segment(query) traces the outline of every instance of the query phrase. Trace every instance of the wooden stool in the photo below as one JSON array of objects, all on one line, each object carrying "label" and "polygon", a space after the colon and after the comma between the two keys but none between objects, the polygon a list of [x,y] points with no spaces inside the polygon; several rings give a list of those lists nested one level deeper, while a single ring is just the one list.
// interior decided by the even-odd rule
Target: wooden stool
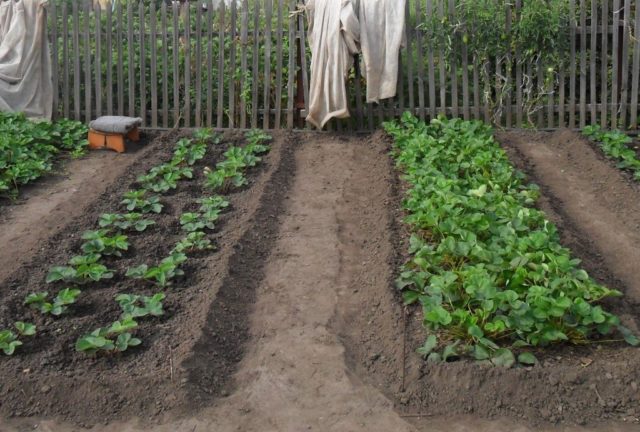
[{"label": "wooden stool", "polygon": [[123,154],[126,150],[126,139],[136,142],[140,139],[139,129],[138,128],[141,123],[141,119],[128,117],[114,116],[104,116],[95,120],[90,123],[90,129],[88,134],[89,148],[94,149],[107,148]]}]

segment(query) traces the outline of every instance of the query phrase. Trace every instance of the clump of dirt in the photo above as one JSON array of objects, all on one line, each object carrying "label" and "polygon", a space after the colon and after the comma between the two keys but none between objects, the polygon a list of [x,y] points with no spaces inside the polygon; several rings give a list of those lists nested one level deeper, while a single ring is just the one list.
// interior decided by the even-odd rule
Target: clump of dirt
[{"label": "clump of dirt", "polygon": [[[351,363],[361,377],[369,380],[396,401],[398,410],[417,419],[435,416],[475,415],[485,418],[507,418],[537,426],[552,424],[596,425],[608,421],[640,422],[640,357],[637,349],[621,343],[600,343],[582,347],[557,347],[535,353],[542,362],[534,367],[506,369],[484,366],[465,360],[439,365],[425,363],[415,351],[424,341],[421,309],[413,307],[404,310],[400,296],[389,279],[388,287],[383,290],[375,285],[364,295],[354,294],[362,301],[362,311],[351,316],[345,340]],[[607,302],[607,308],[621,316],[625,324],[637,330],[639,308],[634,294],[637,281],[632,267],[616,265],[609,258],[609,245],[621,236],[638,237],[640,210],[629,208],[640,202],[640,191],[630,185],[624,176],[590,149],[584,140],[569,131],[554,134],[538,133],[500,134],[499,138],[515,164],[543,189],[539,205],[559,228],[563,243],[574,251],[574,255],[583,260],[583,266],[599,282],[627,293],[625,297]],[[409,235],[402,221],[401,201],[404,185],[396,180],[389,201],[389,227],[396,249],[395,258],[390,260],[391,274],[397,274],[400,265],[406,258],[406,242]],[[586,208],[578,215],[572,210],[590,202],[601,203],[597,210],[608,208],[612,213],[606,218],[592,208]],[[615,256],[628,263],[639,262],[632,254],[626,257]],[[580,195],[571,186],[573,180],[584,189]],[[551,152],[552,157],[540,157],[542,150]],[[613,217],[619,219],[615,227],[609,224]],[[636,242],[632,253],[640,253]],[[388,171],[394,170],[390,161]],[[593,235],[599,229],[600,236]]]},{"label": "clump of dirt", "polygon": [[[145,263],[151,265],[160,261],[183,235],[178,220],[180,214],[197,208],[196,199],[203,195],[203,167],[217,164],[226,148],[244,141],[242,133],[225,133],[222,145],[208,148],[207,156],[194,167],[194,180],[181,182],[177,189],[162,196],[165,209],[162,214],[151,216],[157,223],[143,233],[129,234],[130,250],[121,258],[108,258],[104,264],[115,272],[114,279],[87,286],[70,315],[57,318],[46,317],[21,305],[27,293],[56,289],[43,283],[50,266],[64,264],[80,251],[81,236],[84,231],[97,228],[99,214],[125,211],[120,202],[125,191],[136,187],[136,176],[171,158],[174,143],[188,133],[174,131],[160,137],[149,145],[154,149],[130,171],[115,181],[86,207],[85,213],[73,219],[58,233],[42,244],[40,251],[34,258],[17,269],[0,288],[3,301],[0,307],[0,328],[8,328],[14,321],[21,320],[36,323],[38,335],[20,347],[19,353],[0,362],[0,374],[5,377],[0,384],[0,392],[11,396],[0,401],[0,413],[5,416],[38,416],[57,417],[83,426],[130,416],[149,418],[175,408],[191,410],[199,406],[191,395],[200,384],[200,370],[183,366],[183,360],[209,354],[194,347],[202,337],[201,330],[215,309],[218,293],[228,294],[234,274],[251,274],[256,262],[244,259],[236,244],[247,248],[249,240],[245,235],[258,217],[266,226],[275,210],[269,206],[266,217],[262,215],[262,196],[267,183],[280,164],[280,152],[287,137],[277,136],[271,153],[263,157],[263,163],[248,172],[250,186],[228,193],[231,208],[225,212],[211,237],[219,250],[210,253],[201,253],[191,256],[184,267],[185,275],[165,290],[165,316],[155,319],[141,319],[135,335],[144,341],[141,346],[116,356],[91,358],[74,350],[74,343],[79,336],[116,320],[121,312],[114,298],[120,293],[152,294],[161,290],[147,283],[123,277],[129,267]],[[231,333],[236,351],[225,372],[223,382],[227,379],[242,350],[243,338]]]}]

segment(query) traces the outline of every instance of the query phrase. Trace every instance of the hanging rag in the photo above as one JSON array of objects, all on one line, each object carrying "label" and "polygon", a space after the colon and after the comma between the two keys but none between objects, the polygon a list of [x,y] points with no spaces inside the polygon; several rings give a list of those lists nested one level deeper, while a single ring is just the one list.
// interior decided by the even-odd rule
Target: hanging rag
[{"label": "hanging rag", "polygon": [[45,7],[48,0],[0,0],[0,111],[24,112],[27,117],[51,119],[53,107],[53,90],[51,66],[51,61],[47,37]]},{"label": "hanging rag", "polygon": [[354,0],[309,0],[306,5],[306,12],[309,24],[308,31],[308,38],[312,53],[311,66],[309,113],[306,120],[321,130],[331,118],[349,118],[348,104],[346,90],[346,82],[349,71],[353,65],[353,55],[359,52],[358,42],[360,35],[360,29],[356,13]]},{"label": "hanging rag", "polygon": [[364,65],[364,75],[366,79],[368,103],[377,103],[381,100],[396,97],[399,65],[399,55],[401,47],[405,45],[405,8],[406,0],[361,0],[359,7],[360,43]]}]

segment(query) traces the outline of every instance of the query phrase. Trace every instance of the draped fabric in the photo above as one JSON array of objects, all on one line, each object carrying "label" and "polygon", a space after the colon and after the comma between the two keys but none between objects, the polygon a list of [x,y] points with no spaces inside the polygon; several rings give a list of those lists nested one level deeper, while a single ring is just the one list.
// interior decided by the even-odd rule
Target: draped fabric
[{"label": "draped fabric", "polygon": [[363,71],[367,84],[367,102],[375,102],[396,96],[399,62],[399,52],[404,41],[405,29],[405,0],[307,0],[306,11],[309,25],[308,38],[312,54],[308,122],[321,129],[331,118],[345,118],[349,117],[346,83],[349,71],[353,65],[353,56],[361,52],[364,65]]},{"label": "draped fabric", "polygon": [[37,118],[51,119],[53,107],[53,87],[51,75],[51,60],[48,46],[45,7],[48,0],[0,0],[0,111],[24,112],[28,117]]}]

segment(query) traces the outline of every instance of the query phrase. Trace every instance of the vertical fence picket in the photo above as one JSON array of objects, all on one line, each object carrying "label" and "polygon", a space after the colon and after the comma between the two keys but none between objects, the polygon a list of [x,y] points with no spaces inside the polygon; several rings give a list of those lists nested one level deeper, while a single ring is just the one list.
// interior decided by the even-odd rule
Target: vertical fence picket
[{"label": "vertical fence picket", "polygon": [[[406,23],[405,30],[405,38],[407,42],[407,58],[406,65],[408,81],[408,101],[409,105],[408,107],[410,112],[415,115],[415,102],[414,89],[415,85],[413,67],[413,61],[414,57],[413,44],[416,34],[420,31],[412,24],[410,13],[410,2],[408,0],[405,7],[405,19]],[[363,107],[358,105],[357,109],[360,111]],[[429,2],[432,0],[426,0]],[[357,90],[362,90],[358,88]]]},{"label": "vertical fence picket", "polygon": [[575,128],[576,124],[576,49],[576,39],[575,6],[575,0],[570,0],[570,27],[571,25],[570,34],[570,71],[569,80],[570,84],[569,95],[569,128]]},{"label": "vertical fence picket", "polygon": [[[453,47],[453,51],[455,54],[451,60],[451,95],[452,117],[459,117],[458,96],[458,82],[457,63],[459,59],[457,55],[459,51],[459,44],[457,43],[458,37],[454,35],[454,40],[452,41]],[[449,0],[449,8],[448,15],[451,22],[455,22],[456,8],[456,4],[455,0]]]},{"label": "vertical fence picket", "polygon": [[638,40],[640,37],[640,5],[636,4],[635,13],[635,27],[634,34],[636,35],[636,39],[634,45],[631,87],[630,118],[630,128],[635,130],[638,126],[638,116],[640,85],[640,40]]},{"label": "vertical fence picket", "polygon": [[168,67],[169,67],[168,60],[168,32],[167,9],[167,3],[162,1],[161,8],[162,43],[162,120],[162,126],[167,129],[169,125],[169,91],[168,78],[169,74]]},{"label": "vertical fence picket", "polygon": [[[66,119],[70,117],[70,103],[69,68],[69,52],[68,45],[69,33],[68,22],[69,18],[68,11],[68,3],[64,2],[62,5],[62,28],[63,34],[62,41],[63,45],[62,47],[63,69],[63,115]],[[56,84],[54,80],[54,86]]]},{"label": "vertical fence picket", "polygon": [[[632,31],[631,22],[631,0],[623,0],[624,4],[624,13],[622,23],[623,27],[621,31],[623,36],[621,51],[621,69],[620,73],[621,77],[621,92],[619,126],[623,128],[628,127],[629,123],[627,119],[628,91],[629,81],[629,73],[630,33]],[[640,43],[639,39],[636,43]]]},{"label": "vertical fence picket", "polygon": [[[522,80],[523,76],[522,65],[520,57],[521,48],[518,46],[516,46],[515,56],[516,74],[516,127],[522,127],[523,123],[523,99]],[[520,22],[521,16],[521,10],[522,0],[515,0],[516,14],[516,21]]]},{"label": "vertical fence picket", "polygon": [[81,75],[80,34],[79,14],[78,1],[74,0],[72,4],[73,22],[73,44],[74,72],[73,76],[74,94],[74,119],[78,121],[81,120],[81,85],[80,87]]},{"label": "vertical fence picket", "polygon": [[50,15],[51,22],[50,26],[51,30],[52,60],[52,73],[53,95],[53,115],[54,119],[58,117],[59,113],[59,107],[60,89],[58,85],[59,81],[59,72],[60,64],[59,66],[58,39],[58,11],[55,2],[51,4]]},{"label": "vertical fence picket", "polygon": [[117,2],[116,6],[117,26],[116,30],[117,52],[117,66],[116,70],[117,90],[117,97],[118,115],[124,115],[124,66],[123,45],[124,41],[123,34],[123,11],[121,2]]},{"label": "vertical fence picket", "polygon": [[147,98],[146,67],[146,26],[144,1],[140,1],[139,6],[139,26],[140,24],[139,33],[139,49],[140,53],[139,60],[139,71],[140,89],[139,100],[140,98],[139,116],[142,120],[142,125],[147,126],[147,108],[146,104]]},{"label": "vertical fence picket", "polygon": [[[419,113],[420,119],[425,120],[425,92],[424,79],[423,46],[423,42],[422,31],[415,25],[415,37],[417,49],[417,53],[416,57],[417,61],[418,87],[418,95]],[[416,24],[421,22],[422,14],[420,4],[421,6],[421,1],[415,1],[415,20]]]},{"label": "vertical fence picket", "polygon": [[173,69],[172,73],[173,89],[173,117],[174,125],[178,127],[181,118],[180,107],[180,90],[179,55],[179,35],[180,31],[179,24],[179,4],[176,2],[172,2],[172,20],[173,24],[172,41],[172,61]]},{"label": "vertical fence picket", "polygon": [[95,58],[94,64],[95,84],[95,94],[96,104],[95,108],[96,117],[102,116],[102,40],[102,28],[101,9],[100,5],[96,5],[94,12],[95,48],[94,52]]},{"label": "vertical fence picket", "polygon": [[254,15],[253,30],[252,77],[251,125],[254,129],[258,127],[258,112],[259,90],[259,57],[260,35],[260,29],[259,25],[260,21],[260,0],[254,0],[253,17]]},{"label": "vertical fence picket", "polygon": [[292,129],[294,125],[295,87],[295,77],[297,72],[295,51],[296,45],[296,21],[294,13],[296,6],[295,0],[289,0],[289,16],[288,25],[289,45],[288,80],[287,87],[288,91],[287,96],[287,128]]},{"label": "vertical fence picket", "polygon": [[265,0],[265,16],[266,21],[264,46],[265,52],[264,79],[263,110],[263,129],[270,129],[270,116],[271,78],[271,62],[272,40],[272,18],[273,0]]},{"label": "vertical fence picket", "polygon": [[218,80],[217,97],[217,128],[223,128],[224,100],[224,89],[225,67],[225,6],[224,2],[221,2],[218,12],[219,24],[219,31],[218,40],[219,44],[218,63],[218,72],[217,76]]},{"label": "vertical fence picket", "polygon": [[513,79],[512,74],[513,61],[512,54],[512,40],[511,36],[512,20],[512,13],[511,4],[507,3],[505,7],[506,11],[506,26],[507,42],[506,65],[505,64],[506,71],[505,75],[506,79],[506,89],[505,99],[506,97],[505,106],[505,128],[512,128],[512,93],[511,88]]},{"label": "vertical fence picket", "polygon": [[[447,110],[446,83],[447,85],[446,73],[445,54],[443,49],[441,47],[438,54],[439,56],[439,74],[440,96],[440,114],[447,115]],[[444,0],[438,0],[438,16],[441,21],[445,19],[444,4]]]},{"label": "vertical fence picket", "polygon": [[242,49],[241,58],[241,71],[239,93],[241,95],[240,102],[240,128],[247,128],[247,96],[246,92],[248,77],[247,78],[248,56],[248,31],[249,5],[248,0],[243,0],[241,12],[241,45]]},{"label": "vertical fence picket", "polygon": [[609,16],[608,7],[609,1],[600,2],[602,6],[601,45],[601,77],[600,81],[601,95],[601,115],[600,124],[604,129],[608,123],[607,119],[608,109],[608,73],[609,69],[608,50],[608,14]]},{"label": "vertical fence picket", "polygon": [[[301,70],[305,110],[308,115],[309,110],[309,86],[308,65],[306,53],[306,32],[304,24],[304,19],[301,13],[298,19],[298,23],[300,35],[301,55],[300,57],[302,61],[301,63],[302,71]],[[356,72],[356,77],[358,80],[358,75]]]},{"label": "vertical fence picket", "polygon": [[[591,33],[590,56],[590,112],[591,115],[590,120],[590,124],[596,124],[597,120],[597,50],[598,10],[598,4],[599,0],[591,0],[591,25],[590,29]],[[584,28],[585,32],[588,29]]]},{"label": "vertical fence picket", "polygon": [[236,46],[237,24],[237,5],[236,1],[231,1],[230,41],[229,72],[229,104],[228,108],[229,112],[229,128],[235,128],[236,106],[236,99],[235,86],[236,82],[235,78],[236,64]]},{"label": "vertical fence picket", "polygon": [[84,36],[83,40],[84,44],[84,67],[85,65],[84,75],[85,105],[84,109],[85,113],[85,123],[90,123],[92,116],[92,86],[91,77],[92,73],[91,64],[91,57],[90,16],[91,6],[89,3],[85,3],[84,12]]},{"label": "vertical fence picket", "polygon": [[282,104],[282,87],[283,73],[282,69],[283,55],[283,0],[277,0],[277,15],[276,38],[276,85],[275,90],[276,94],[275,99],[275,115],[274,128],[278,130],[281,126]]},{"label": "vertical fence picket", "polygon": [[151,104],[151,125],[154,129],[158,127],[158,81],[157,58],[157,12],[155,4],[155,1],[152,0],[149,5],[150,27],[150,41],[149,45],[150,51],[150,82]]},{"label": "vertical fence picket", "polygon": [[107,8],[105,36],[106,50],[105,52],[106,56],[106,86],[107,108],[107,115],[113,115],[114,111],[113,90],[114,92],[113,79],[113,45],[112,41],[113,19],[112,8]]},{"label": "vertical fence picket", "polygon": [[[428,54],[428,72],[429,76],[428,80],[429,90],[429,98],[430,114],[431,118],[435,118],[437,113],[436,88],[434,58],[434,52],[433,47],[431,43],[429,43]],[[433,13],[433,0],[427,0],[426,7],[426,13],[428,17],[431,17]],[[409,79],[411,82],[411,77]]]},{"label": "vertical fence picket", "polygon": [[196,73],[195,82],[195,127],[198,128],[202,126],[201,122],[202,120],[202,95],[201,91],[202,87],[202,15],[202,7],[200,3],[196,3],[196,19],[195,64],[195,75]]},{"label": "vertical fence picket", "polygon": [[587,90],[587,37],[586,12],[587,4],[586,0],[580,0],[580,27],[581,31],[580,38],[580,111],[580,118],[579,120],[580,128],[584,128],[586,125],[586,112]]},{"label": "vertical fence picket", "polygon": [[[188,128],[191,124],[191,3],[185,3],[184,8],[184,89],[184,113],[183,117],[184,126]],[[197,8],[201,8],[201,4],[199,2],[195,4]]]},{"label": "vertical fence picket", "polygon": [[620,37],[619,39],[620,11],[620,0],[613,0],[613,8],[612,47],[612,77],[611,100],[611,120],[610,124],[612,129],[618,128],[618,105],[620,88],[619,87],[619,59],[620,61],[619,51]]},{"label": "vertical fence picket", "polygon": [[214,24],[213,19],[214,5],[213,0],[209,0],[207,4],[207,82],[206,97],[207,105],[206,109],[207,113],[206,118],[206,126],[211,128],[214,124],[213,119],[214,115],[213,108],[213,82],[214,69],[213,67],[214,63],[213,59],[214,55],[213,47],[214,45],[213,30]]}]

